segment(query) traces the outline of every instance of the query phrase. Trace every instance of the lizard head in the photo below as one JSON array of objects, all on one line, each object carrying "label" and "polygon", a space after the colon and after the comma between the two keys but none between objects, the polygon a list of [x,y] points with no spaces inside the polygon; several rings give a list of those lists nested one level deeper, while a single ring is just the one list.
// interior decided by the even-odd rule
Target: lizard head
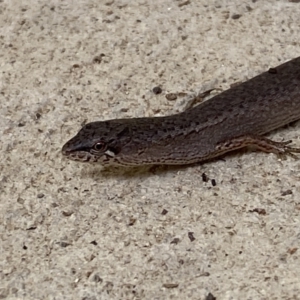
[{"label": "lizard head", "polygon": [[127,126],[127,120],[113,120],[88,123],[71,139],[63,146],[62,151],[63,155],[72,160],[84,162],[98,162],[103,165],[119,164],[118,155],[121,151],[123,146],[130,142],[131,138],[130,130],[130,126]]}]

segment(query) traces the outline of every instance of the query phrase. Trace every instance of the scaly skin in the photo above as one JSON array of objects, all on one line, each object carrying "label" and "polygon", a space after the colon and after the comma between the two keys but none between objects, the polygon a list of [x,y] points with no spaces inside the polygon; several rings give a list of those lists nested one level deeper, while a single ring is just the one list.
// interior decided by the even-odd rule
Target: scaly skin
[{"label": "scaly skin", "polygon": [[262,151],[271,152],[281,155],[290,155],[294,152],[299,153],[300,149],[289,147],[286,142],[275,142],[260,136],[300,118],[300,56],[232,88],[189,110],[172,116],[147,118],[118,119],[88,123],[70,140],[62,148],[62,154],[73,160],[82,161],[99,162],[104,165],[185,164],[199,162],[213,158],[227,152],[247,146],[254,146]]}]

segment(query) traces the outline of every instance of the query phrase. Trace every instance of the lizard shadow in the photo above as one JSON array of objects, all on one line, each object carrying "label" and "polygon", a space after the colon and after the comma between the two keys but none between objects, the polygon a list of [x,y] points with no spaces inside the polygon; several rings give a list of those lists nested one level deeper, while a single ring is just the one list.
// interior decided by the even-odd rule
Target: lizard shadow
[{"label": "lizard shadow", "polygon": [[161,176],[164,174],[171,172],[177,172],[193,165],[147,165],[149,166],[139,166],[133,167],[135,166],[121,167],[123,166],[117,167],[118,166],[110,167],[106,167],[106,168],[94,166],[88,170],[82,172],[82,177],[95,178],[95,176],[109,178],[120,179],[124,179],[141,178],[145,178],[153,175],[157,175]]},{"label": "lizard shadow", "polygon": [[[209,164],[220,160],[224,162],[226,161],[223,157],[220,157],[201,162],[191,164],[175,165],[157,165],[135,166],[120,166],[109,167],[93,166],[87,170],[82,170],[82,176],[89,178],[101,177],[127,180],[135,178],[145,178],[154,175],[162,176],[170,173],[174,173],[191,168],[198,167],[205,164]],[[226,156],[232,156],[230,154]]]}]

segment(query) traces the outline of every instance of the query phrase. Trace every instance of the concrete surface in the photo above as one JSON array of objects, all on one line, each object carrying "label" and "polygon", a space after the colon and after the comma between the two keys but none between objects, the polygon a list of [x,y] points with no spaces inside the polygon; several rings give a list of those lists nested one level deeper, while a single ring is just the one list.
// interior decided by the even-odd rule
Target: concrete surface
[{"label": "concrete surface", "polygon": [[[75,134],[84,122],[111,118],[166,115],[181,110],[185,99],[170,101],[165,98],[165,93],[185,91],[189,93],[204,90],[208,86],[226,90],[233,83],[245,80],[300,54],[300,4],[295,1],[241,1],[109,0],[58,0],[40,1],[1,0],[0,5],[0,108],[1,142],[0,215],[0,299],[197,299],[293,299],[300,299],[300,181],[300,161],[289,159],[282,161],[272,154],[241,152],[201,165],[178,168],[174,167],[130,170],[103,170],[99,167],[65,160],[59,152],[63,143]],[[270,134],[275,140],[293,139],[294,144],[299,146],[300,123]],[[203,173],[216,181],[216,186],[202,180]],[[164,92],[155,96],[151,90],[159,84]]]}]

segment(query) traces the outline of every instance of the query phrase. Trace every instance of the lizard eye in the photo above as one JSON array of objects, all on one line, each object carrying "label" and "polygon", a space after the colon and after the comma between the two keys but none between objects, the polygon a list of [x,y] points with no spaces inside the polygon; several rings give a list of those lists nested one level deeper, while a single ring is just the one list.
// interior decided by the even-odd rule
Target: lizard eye
[{"label": "lizard eye", "polygon": [[101,141],[96,143],[95,143],[93,147],[94,150],[98,152],[103,151],[105,151],[107,147],[105,143]]}]

